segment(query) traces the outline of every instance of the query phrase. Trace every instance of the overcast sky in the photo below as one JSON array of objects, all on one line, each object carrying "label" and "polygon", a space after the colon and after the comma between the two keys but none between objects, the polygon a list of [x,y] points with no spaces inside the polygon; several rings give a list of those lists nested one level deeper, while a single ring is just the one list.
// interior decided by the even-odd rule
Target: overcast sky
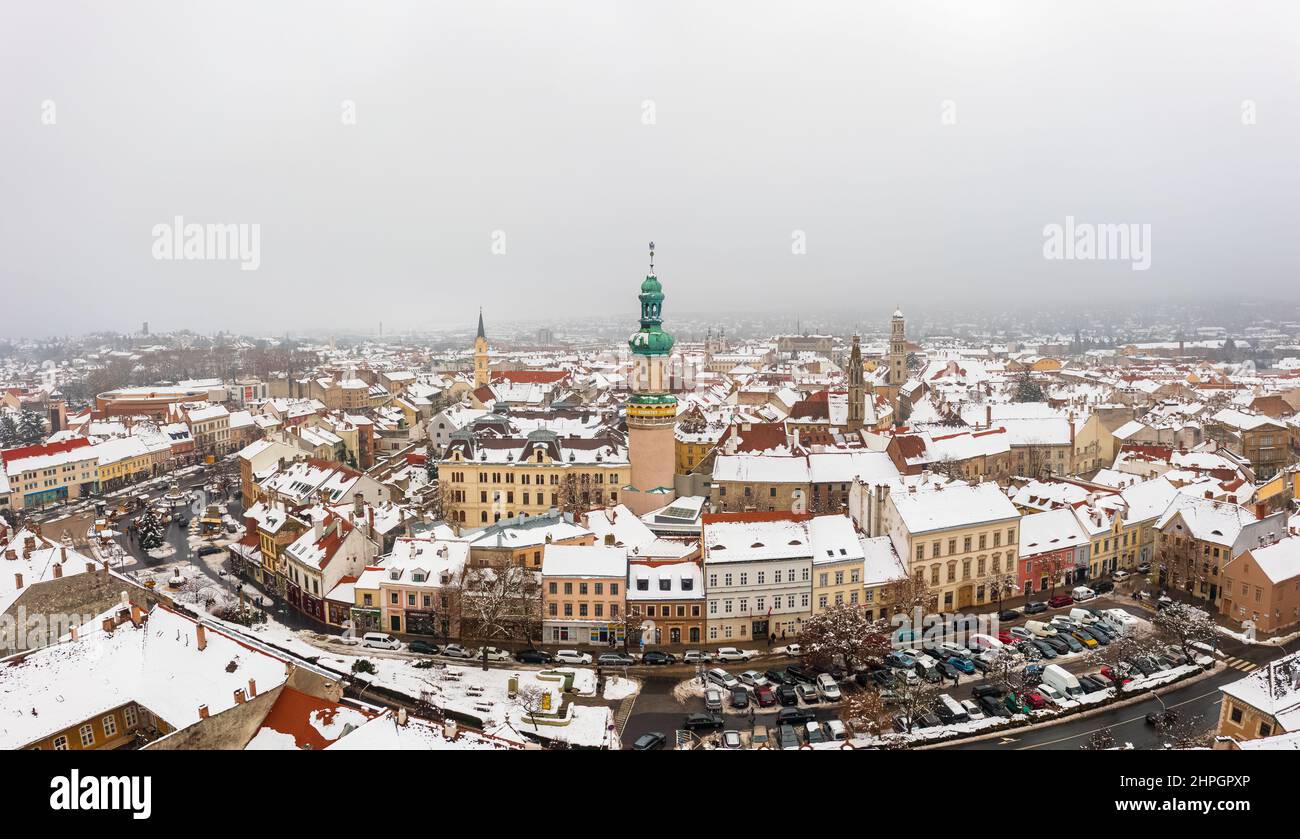
[{"label": "overcast sky", "polygon": [[[1045,302],[1233,294],[1298,299],[1296,213],[1300,128],[1300,5],[1293,2],[886,3],[626,2],[161,2],[7,3],[0,17],[0,244],[4,276],[0,336],[27,336],[138,328],[258,331],[425,328],[472,320],[479,305],[499,321],[567,314],[636,318],[635,294],[653,238],[670,322],[675,311],[886,309],[1028,297]],[[155,260],[153,227],[180,215],[189,223],[260,224],[260,265],[252,272],[233,261]],[[1044,259],[1044,227],[1070,217],[1087,224],[1150,224],[1150,263]]]}]

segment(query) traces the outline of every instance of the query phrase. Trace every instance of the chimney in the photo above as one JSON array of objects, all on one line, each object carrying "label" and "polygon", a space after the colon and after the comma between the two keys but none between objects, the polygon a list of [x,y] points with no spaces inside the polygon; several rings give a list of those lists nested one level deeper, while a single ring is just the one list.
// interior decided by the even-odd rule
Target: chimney
[{"label": "chimney", "polygon": [[243,688],[239,688],[234,690],[233,694],[235,703],[238,704],[244,704],[246,700],[245,692]]},{"label": "chimney", "polygon": [[255,680],[250,678],[248,681],[247,694],[248,698],[255,698],[257,695],[257,689]]},{"label": "chimney", "polygon": [[199,706],[198,712],[200,719],[204,720],[209,718],[209,710],[207,704],[203,704]]},{"label": "chimney", "polygon": [[55,563],[53,566],[53,575],[56,580],[62,577],[62,563]]},{"label": "chimney", "polygon": [[992,422],[992,408],[991,404],[986,404],[986,428],[991,428]]},{"label": "chimney", "polygon": [[315,518],[313,522],[313,533],[314,539],[318,541],[322,538],[324,530],[323,516]]},{"label": "chimney", "polygon": [[86,562],[86,569],[85,569],[87,573],[92,573],[96,570],[93,562]]},{"label": "chimney", "polygon": [[60,564],[66,563],[67,557],[67,549],[65,545],[60,548]]},{"label": "chimney", "polygon": [[23,577],[21,573],[15,573],[15,585],[16,589],[21,589],[23,586]]},{"label": "chimney", "polygon": [[103,618],[101,625],[103,631],[111,633],[114,627],[114,622],[112,616]]},{"label": "chimney", "polygon": [[1256,520],[1262,520],[1267,516],[1266,505],[1264,502],[1258,502],[1254,505]]},{"label": "chimney", "polygon": [[354,515],[357,519],[363,517],[365,508],[364,501],[364,495],[360,492],[354,493]]},{"label": "chimney", "polygon": [[79,627],[75,624],[70,627],[70,639],[74,642],[78,640],[79,632]]},{"label": "chimney", "polygon": [[404,707],[399,707],[397,713],[396,721],[399,726],[406,726],[408,719],[408,710]]},{"label": "chimney", "polygon": [[134,626],[139,626],[145,621],[145,615],[144,611],[141,607],[132,605],[131,610],[131,620]]},{"label": "chimney", "polygon": [[607,533],[604,538],[604,545],[609,546],[615,546],[615,535],[612,533]]},{"label": "chimney", "polygon": [[196,631],[197,647],[199,651],[205,650],[207,644],[205,627],[201,624],[196,624]]}]

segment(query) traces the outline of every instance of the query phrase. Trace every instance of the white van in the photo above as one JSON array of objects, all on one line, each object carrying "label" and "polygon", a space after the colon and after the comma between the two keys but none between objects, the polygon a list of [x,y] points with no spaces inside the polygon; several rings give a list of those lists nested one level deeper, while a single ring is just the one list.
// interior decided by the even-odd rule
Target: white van
[{"label": "white van", "polygon": [[1062,667],[1055,664],[1049,664],[1042,670],[1041,681],[1045,684],[1050,685],[1066,697],[1073,698],[1084,695],[1084,691],[1077,678]]},{"label": "white van", "polygon": [[1095,591],[1085,586],[1078,586],[1073,589],[1072,593],[1072,597],[1075,602],[1083,602],[1094,598],[1096,595]]},{"label": "white van", "polygon": [[816,682],[816,690],[823,700],[829,702],[841,700],[841,691],[839,686],[828,672],[817,675]]},{"label": "white van", "polygon": [[362,645],[366,647],[393,650],[400,650],[402,647],[402,643],[394,637],[385,633],[373,632],[369,632],[364,635],[362,639]]},{"label": "white van", "polygon": [[1050,637],[1057,634],[1057,630],[1053,627],[1041,621],[1027,621],[1024,626],[1030,632],[1037,637]]},{"label": "white van", "polygon": [[954,724],[967,722],[970,720],[970,716],[962,704],[957,701],[950,695],[945,693],[939,696],[938,700],[938,704],[942,705],[949,713],[951,717],[950,723]]},{"label": "white van", "polygon": [[1097,622],[1098,618],[1091,610],[1082,608],[1071,608],[1069,615],[1069,619],[1083,626]]}]

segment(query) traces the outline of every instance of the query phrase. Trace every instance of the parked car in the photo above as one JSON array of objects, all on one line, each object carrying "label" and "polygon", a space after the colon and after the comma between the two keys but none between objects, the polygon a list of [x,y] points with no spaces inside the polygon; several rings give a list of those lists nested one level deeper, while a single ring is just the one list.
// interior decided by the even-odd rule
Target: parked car
[{"label": "parked car", "polygon": [[996,636],[998,640],[1004,644],[1009,644],[1013,643],[1017,640],[1017,636],[1013,635],[1009,630],[1003,630],[998,632]]},{"label": "parked car", "polygon": [[204,545],[197,549],[196,554],[201,557],[219,553],[222,553],[223,548],[212,545]]},{"label": "parked car", "polygon": [[1120,569],[1112,572],[1112,579],[1116,582],[1122,582],[1129,578],[1130,574],[1126,570]]},{"label": "parked car", "polygon": [[777,741],[778,747],[782,750],[800,749],[801,744],[794,725],[786,724],[777,726]]},{"label": "parked car", "polygon": [[1025,639],[1033,639],[1035,636],[1030,630],[1022,626],[1019,626],[1010,628],[1009,633],[1012,638]]},{"label": "parked car", "polygon": [[1136,567],[1136,571],[1140,574],[1145,575],[1149,573],[1151,568],[1149,563],[1144,562],[1140,564]]},{"label": "parked car", "polygon": [[1103,594],[1111,592],[1115,589],[1115,583],[1109,580],[1102,580],[1092,583],[1091,588],[1097,594]]},{"label": "parked car", "polygon": [[797,683],[811,683],[815,680],[815,675],[802,665],[792,664],[786,668],[787,674]]},{"label": "parked car", "polygon": [[777,700],[780,705],[786,707],[798,705],[798,695],[797,688],[792,685],[780,685],[775,691]]},{"label": "parked car", "polygon": [[1035,689],[1043,698],[1052,703],[1060,705],[1067,701],[1067,697],[1060,691],[1053,686],[1048,684],[1038,684]]},{"label": "parked car", "polygon": [[886,656],[885,661],[888,666],[909,670],[913,669],[917,662],[916,658],[901,651],[893,651]]},{"label": "parked car", "polygon": [[480,662],[484,660],[498,662],[506,662],[511,660],[511,655],[508,651],[498,648],[490,646],[478,648],[473,657]]},{"label": "parked car", "polygon": [[1089,649],[1098,647],[1098,643],[1096,639],[1083,630],[1077,629],[1068,634],[1084,647]]},{"label": "parked car", "polygon": [[400,650],[403,646],[401,641],[394,637],[385,633],[377,632],[368,632],[363,635],[362,640],[362,646],[373,648],[392,650]]},{"label": "parked car", "polygon": [[738,685],[730,690],[729,699],[729,703],[732,708],[739,709],[746,709],[750,706],[749,692],[745,687]]},{"label": "parked car", "polygon": [[728,672],[720,668],[711,668],[706,673],[706,678],[708,682],[718,685],[729,691],[733,689],[739,685],[738,680]]},{"label": "parked car", "polygon": [[849,739],[849,733],[847,728],[841,720],[834,719],[823,722],[823,727],[828,741],[838,742],[842,742]]},{"label": "parked car", "polygon": [[760,707],[770,707],[775,705],[777,701],[775,689],[771,685],[763,684],[754,689],[754,695]]},{"label": "parked car", "polygon": [[1071,597],[1074,603],[1084,602],[1093,599],[1096,595],[1096,591],[1090,587],[1084,586],[1077,586],[1072,590]]},{"label": "parked car", "polygon": [[1038,614],[1047,611],[1048,607],[1046,604],[1040,601],[1027,601],[1022,610],[1025,615]]},{"label": "parked car", "polygon": [[975,667],[971,659],[955,656],[950,656],[944,664],[962,673],[969,675],[975,673]]},{"label": "parked car", "polygon": [[621,667],[634,665],[635,661],[631,655],[616,652],[614,653],[604,653],[600,655],[597,660],[597,664],[601,666],[606,666]]},{"label": "parked car", "polygon": [[805,723],[804,732],[805,741],[809,744],[813,744],[826,742],[826,738],[820,724],[816,720]]},{"label": "parked car", "polygon": [[1058,655],[1065,655],[1071,652],[1070,647],[1063,638],[1053,637],[1038,639],[1046,644]]},{"label": "parked car", "polygon": [[736,750],[743,749],[743,742],[739,731],[733,730],[723,730],[721,737],[721,748],[729,750]]},{"label": "parked car", "polygon": [[813,712],[807,709],[796,707],[784,707],[777,714],[776,721],[778,725],[790,725],[801,726],[815,718]]},{"label": "parked car", "polygon": [[723,708],[723,701],[722,692],[716,688],[707,688],[704,695],[706,710],[720,712]]},{"label": "parked car", "polygon": [[1047,603],[1049,608],[1060,608],[1071,605],[1075,602],[1071,595],[1058,595],[1049,599]]},{"label": "parked car", "polygon": [[1000,697],[996,695],[985,695],[979,697],[977,701],[981,710],[988,716],[1008,717],[1012,714],[1002,702]]},{"label": "parked car", "polygon": [[554,658],[556,662],[565,664],[584,665],[589,665],[593,663],[593,659],[591,654],[581,652],[577,650],[568,649],[556,651]]},{"label": "parked car", "polygon": [[779,669],[769,669],[764,674],[770,684],[775,686],[784,685],[794,685],[796,681],[787,671]]},{"label": "parked car", "polygon": [[1019,611],[1012,609],[1000,611],[998,615],[1000,621],[1013,621],[1018,619],[1022,616]]},{"label": "parked car", "polygon": [[831,702],[840,700],[842,695],[841,690],[838,684],[829,673],[822,673],[817,677],[816,686],[817,692],[824,701]]},{"label": "parked car", "polygon": [[685,719],[684,726],[686,730],[694,732],[718,730],[724,728],[725,724],[724,720],[720,715],[707,713],[697,713],[688,715]]},{"label": "parked car", "polygon": [[1092,693],[1104,690],[1109,686],[1091,675],[1078,675],[1078,680],[1085,693]]},{"label": "parked car", "polygon": [[1041,658],[1049,660],[1054,659],[1058,654],[1054,647],[1045,640],[1037,639],[1031,643],[1033,647],[1039,654]]},{"label": "parked car", "polygon": [[652,732],[642,735],[633,743],[632,750],[639,750],[639,751],[659,749],[663,748],[667,741],[666,735],[658,732]]},{"label": "parked car", "polygon": [[974,700],[968,699],[961,700],[960,704],[967,714],[970,720],[974,721],[986,718],[986,714],[984,712]]},{"label": "parked car", "polygon": [[459,644],[452,643],[445,646],[442,650],[441,655],[445,657],[467,659],[473,657],[473,652]]},{"label": "parked car", "polygon": [[515,655],[515,660],[521,663],[544,664],[549,664],[554,662],[554,656],[549,652],[532,648],[519,651]]},{"label": "parked car", "polygon": [[653,650],[642,654],[641,663],[648,666],[662,666],[676,663],[676,657],[672,654],[661,651]]},{"label": "parked car", "polygon": [[754,651],[743,651],[734,647],[722,647],[715,651],[713,656],[716,661],[727,663],[732,662],[747,662],[754,656]]},{"label": "parked car", "polygon": [[749,670],[742,673],[738,676],[739,681],[743,684],[750,687],[756,687],[768,684],[768,680],[763,674],[753,670]]},{"label": "parked car", "polygon": [[815,685],[808,683],[801,683],[795,687],[799,699],[806,704],[816,704],[820,702],[820,696]]},{"label": "parked car", "polygon": [[711,660],[708,654],[697,650],[688,650],[683,653],[682,659],[684,663],[691,664],[696,664],[707,663]]},{"label": "parked car", "polygon": [[409,652],[430,655],[439,655],[440,649],[436,644],[432,644],[421,640],[414,640],[409,643],[407,648]]},{"label": "parked car", "polygon": [[769,733],[767,726],[760,724],[756,724],[751,732],[750,745],[751,749],[771,748]]}]

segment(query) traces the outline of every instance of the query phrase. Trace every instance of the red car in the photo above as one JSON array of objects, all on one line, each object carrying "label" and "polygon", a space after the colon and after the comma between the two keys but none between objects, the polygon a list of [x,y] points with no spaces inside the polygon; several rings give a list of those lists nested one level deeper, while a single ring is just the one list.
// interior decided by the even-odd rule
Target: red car
[{"label": "red car", "polygon": [[770,707],[776,705],[777,701],[774,689],[771,685],[761,685],[754,690],[758,703],[761,707]]},{"label": "red car", "polygon": [[1072,597],[1068,595],[1060,595],[1051,598],[1048,602],[1049,608],[1060,608],[1071,605],[1075,602]]},{"label": "red car", "polygon": [[1047,702],[1043,696],[1035,691],[1029,691],[1022,694],[1022,699],[1029,704],[1033,710],[1038,710],[1047,706]]},{"label": "red car", "polygon": [[996,636],[998,640],[1004,644],[1012,644],[1018,640],[1008,631],[1003,630],[999,632]]},{"label": "red car", "polygon": [[1131,677],[1121,674],[1109,665],[1100,667],[1099,672],[1113,682],[1117,682],[1121,685],[1127,684],[1132,681]]}]

